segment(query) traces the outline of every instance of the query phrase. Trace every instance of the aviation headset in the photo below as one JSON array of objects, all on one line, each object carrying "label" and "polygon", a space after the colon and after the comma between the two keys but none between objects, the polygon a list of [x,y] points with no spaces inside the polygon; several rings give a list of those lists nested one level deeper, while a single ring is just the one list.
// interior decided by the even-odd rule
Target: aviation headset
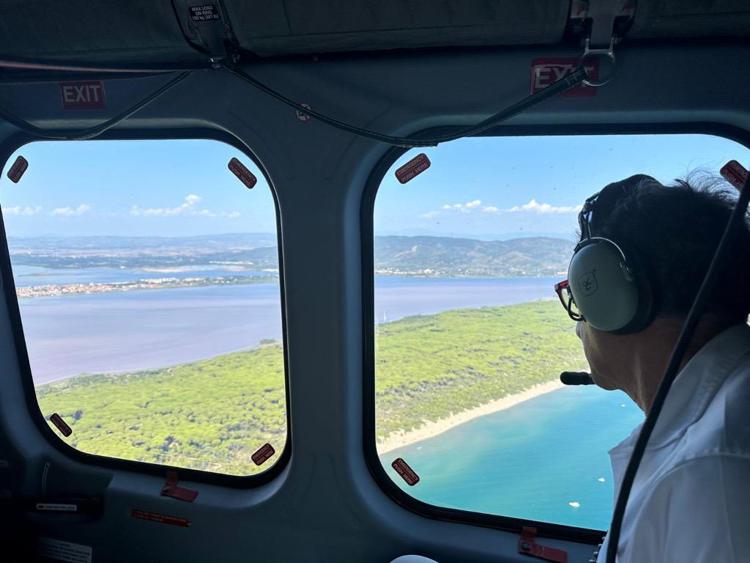
[{"label": "aviation headset", "polygon": [[584,320],[597,330],[619,334],[635,333],[643,329],[652,321],[656,311],[654,289],[646,269],[634,253],[611,239],[596,235],[592,227],[592,218],[607,214],[632,182],[653,180],[647,176],[635,176],[624,181],[611,184],[586,200],[578,216],[582,239],[576,246],[569,265],[568,278],[573,299]]}]

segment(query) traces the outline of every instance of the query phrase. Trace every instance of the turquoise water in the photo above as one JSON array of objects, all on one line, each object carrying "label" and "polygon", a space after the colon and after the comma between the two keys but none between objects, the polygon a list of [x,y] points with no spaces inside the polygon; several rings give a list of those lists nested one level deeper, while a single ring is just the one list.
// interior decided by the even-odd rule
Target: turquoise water
[{"label": "turquoise water", "polygon": [[[611,515],[613,496],[612,476],[607,451],[627,436],[644,419],[641,411],[624,393],[604,391],[594,386],[566,388],[543,395],[502,411],[472,420],[435,437],[385,454],[380,458],[392,479],[409,494],[422,501],[441,506],[597,529],[607,529]],[[402,457],[420,476],[420,482],[413,487],[408,487],[389,465],[397,457]]]}]

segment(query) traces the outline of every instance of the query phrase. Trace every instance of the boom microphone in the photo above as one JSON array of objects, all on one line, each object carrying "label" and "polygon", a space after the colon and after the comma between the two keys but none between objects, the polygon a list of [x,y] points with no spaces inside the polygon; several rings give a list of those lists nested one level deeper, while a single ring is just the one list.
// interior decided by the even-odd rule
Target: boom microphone
[{"label": "boom microphone", "polygon": [[560,380],[563,384],[568,385],[584,385],[595,384],[590,374],[586,372],[569,372],[568,371],[560,373]]}]

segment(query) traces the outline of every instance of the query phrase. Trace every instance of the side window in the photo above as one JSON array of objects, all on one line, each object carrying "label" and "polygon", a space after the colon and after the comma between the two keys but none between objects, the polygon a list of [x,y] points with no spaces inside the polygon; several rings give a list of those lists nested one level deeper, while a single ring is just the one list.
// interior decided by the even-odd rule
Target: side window
[{"label": "side window", "polygon": [[[746,163],[749,151],[730,140],[704,135],[631,136],[470,138],[423,151],[411,150],[394,163],[380,185],[374,208],[374,335],[375,425],[378,456],[389,477],[408,495],[434,506],[596,529],[607,529],[611,515],[613,491],[608,451],[624,438],[644,419],[640,409],[621,391],[608,392],[595,386],[562,388],[559,372],[588,369],[574,325],[555,294],[553,284],[564,279],[577,235],[577,214],[583,201],[609,183],[643,172],[667,184],[695,170],[715,174],[731,158]],[[431,160],[430,168],[408,164],[422,151]]]},{"label": "side window", "polygon": [[[23,146],[8,160],[0,185],[0,200],[29,363],[39,407],[55,433],[70,446],[87,454],[242,476],[265,471],[274,464],[286,445],[287,426],[285,377],[275,201],[264,176],[250,158],[227,144],[209,140],[38,142]],[[27,161],[27,169],[15,183],[8,176],[20,156]]]}]

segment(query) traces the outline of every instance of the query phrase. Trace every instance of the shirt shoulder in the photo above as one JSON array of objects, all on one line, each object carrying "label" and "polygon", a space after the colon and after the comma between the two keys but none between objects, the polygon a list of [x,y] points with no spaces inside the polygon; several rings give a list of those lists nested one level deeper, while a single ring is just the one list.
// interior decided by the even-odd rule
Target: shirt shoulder
[{"label": "shirt shoulder", "polygon": [[681,451],[681,458],[685,461],[695,458],[730,456],[750,459],[750,419],[747,415],[747,410],[750,403],[750,354],[747,354],[722,384],[700,417],[688,427],[678,446]]},{"label": "shirt shoulder", "polygon": [[698,563],[713,561],[733,562],[740,561],[750,550],[750,515],[746,509],[750,502],[750,488],[747,484],[747,476],[750,472],[750,457],[720,453],[690,459],[678,464],[657,481],[639,511],[631,545],[633,561],[692,561]]}]

